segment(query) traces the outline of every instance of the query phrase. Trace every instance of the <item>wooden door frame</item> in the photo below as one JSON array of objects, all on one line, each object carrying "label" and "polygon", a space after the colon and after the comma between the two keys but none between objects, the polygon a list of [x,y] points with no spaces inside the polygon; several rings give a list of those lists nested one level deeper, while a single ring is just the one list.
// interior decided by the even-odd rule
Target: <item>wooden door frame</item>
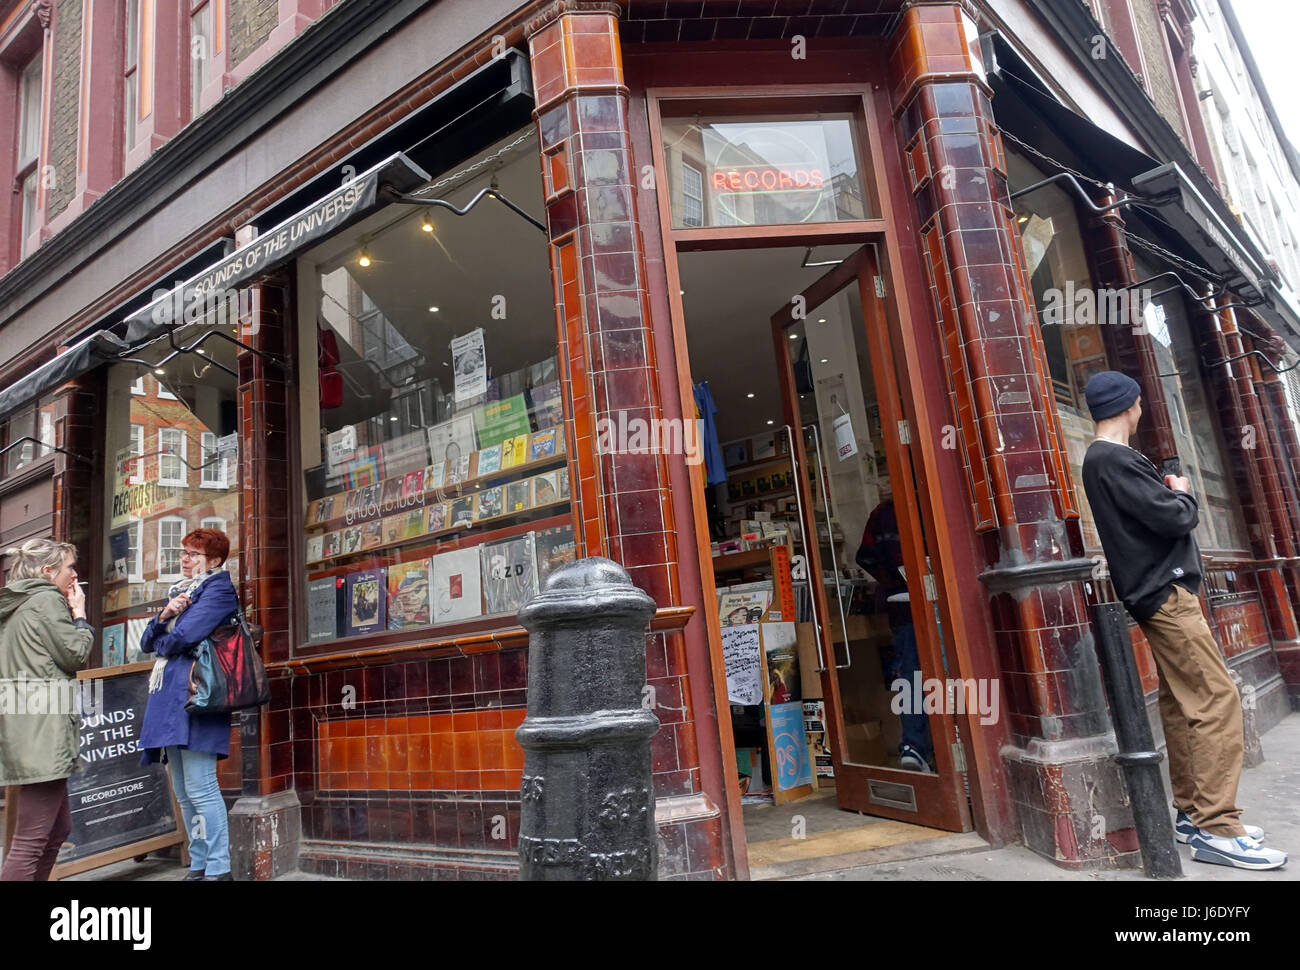
[{"label": "wooden door frame", "polygon": [[[646,102],[647,140],[658,186],[668,186],[660,104],[664,101],[695,100],[710,106],[730,105],[740,113],[760,102],[802,105],[824,104],[828,98],[844,103],[852,100],[864,186],[879,215],[866,220],[815,225],[673,229],[669,192],[655,192],[678,392],[682,415],[695,414],[678,259],[679,252],[731,249],[878,243],[884,251],[881,272],[898,274],[903,264],[899,218],[907,218],[890,195],[899,189],[890,166],[902,165],[902,154],[892,130],[887,98],[877,81],[790,85],[682,86],[649,86],[643,89]],[[728,817],[737,873],[743,879],[748,873],[734,740],[724,714],[730,708],[720,656],[721,628],[715,609],[702,611],[710,659],[710,684],[716,717],[714,725],[723,773],[723,808]],[[703,605],[716,602],[707,520],[705,471],[703,464],[686,468]],[[896,278],[897,308],[888,321],[899,328],[899,350],[912,373],[918,359],[916,343],[906,332],[906,322],[914,318],[912,282]],[[956,569],[945,568],[946,549],[934,550],[934,572],[941,587],[950,595],[955,591]],[[927,412],[920,391],[904,397],[904,410],[918,432],[929,427],[916,419]],[[965,629],[941,596],[943,623],[955,638]],[[934,461],[934,450],[926,434],[918,433],[926,462]],[[964,647],[953,654],[963,671],[970,652]],[[947,534],[942,522],[933,522],[936,543]],[[969,810],[964,800],[959,804],[969,829]]]}]

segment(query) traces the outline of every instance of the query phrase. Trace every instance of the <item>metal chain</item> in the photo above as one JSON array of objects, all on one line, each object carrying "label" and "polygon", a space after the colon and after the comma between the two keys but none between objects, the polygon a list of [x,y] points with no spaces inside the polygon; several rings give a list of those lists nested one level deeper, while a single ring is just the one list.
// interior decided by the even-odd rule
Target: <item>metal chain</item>
[{"label": "metal chain", "polygon": [[507,154],[528,140],[536,137],[536,127],[530,127],[514,140],[491,154],[480,159],[463,169],[418,190],[411,194],[418,195],[425,195],[454,182],[480,169]]},{"label": "metal chain", "polygon": [[1124,234],[1129,244],[1137,246],[1159,256],[1196,275],[1207,282],[1216,283],[1222,282],[1222,277],[1208,269],[1173,253],[1151,242],[1140,236],[1125,230]]},{"label": "metal chain", "polygon": [[1013,135],[1005,129],[995,124],[992,126],[1005,138],[1010,140],[1020,147],[1054,166],[1087,182],[1104,190],[1109,194],[1113,194],[1115,190],[1113,185],[1101,182],[1071,168],[1058,160],[1047,155]]}]

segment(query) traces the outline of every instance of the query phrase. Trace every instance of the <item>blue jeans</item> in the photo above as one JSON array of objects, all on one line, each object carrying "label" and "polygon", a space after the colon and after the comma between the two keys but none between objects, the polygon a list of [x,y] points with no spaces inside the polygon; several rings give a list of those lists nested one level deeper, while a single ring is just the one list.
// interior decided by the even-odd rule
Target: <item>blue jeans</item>
[{"label": "blue jeans", "polygon": [[[906,681],[910,691],[914,676],[921,668],[916,637],[913,624],[909,621],[900,621],[892,624],[892,644],[881,651],[882,672],[887,686],[900,678]],[[902,736],[901,745],[911,746],[927,760],[934,754],[927,714],[915,709],[921,703],[921,697],[915,697],[911,706],[911,712],[899,714]]]},{"label": "blue jeans", "polygon": [[209,877],[229,873],[231,868],[226,807],[220,791],[217,775],[217,755],[170,746],[165,749],[172,785],[183,816],[179,821],[188,834],[191,871],[203,871]]}]

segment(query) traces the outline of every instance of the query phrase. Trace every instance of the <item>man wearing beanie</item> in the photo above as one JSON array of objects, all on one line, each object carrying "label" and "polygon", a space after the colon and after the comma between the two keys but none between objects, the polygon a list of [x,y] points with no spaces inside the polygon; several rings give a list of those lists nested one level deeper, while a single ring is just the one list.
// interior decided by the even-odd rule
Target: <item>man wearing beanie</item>
[{"label": "man wearing beanie", "polygon": [[1127,445],[1142,415],[1138,382],[1119,372],[1105,371],[1091,377],[1084,392],[1096,427],[1096,439],[1087,450],[1082,471],[1084,486],[1107,559],[1114,588],[1145,634],[1156,662],[1159,678],[1159,706],[1166,740],[1179,841],[1189,843],[1193,860],[1248,869],[1276,869],[1287,863],[1286,853],[1261,845],[1264,834],[1258,827],[1243,825],[1235,802],[1243,758],[1241,701],[1199,604],[1201,562],[1194,531],[1198,523],[1198,503],[1185,476],[1162,476],[1145,456]]}]

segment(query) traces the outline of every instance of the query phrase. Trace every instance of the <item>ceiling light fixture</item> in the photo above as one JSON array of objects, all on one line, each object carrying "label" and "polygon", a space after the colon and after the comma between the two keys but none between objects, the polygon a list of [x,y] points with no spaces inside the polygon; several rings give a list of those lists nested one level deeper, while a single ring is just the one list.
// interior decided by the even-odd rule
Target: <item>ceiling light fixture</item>
[{"label": "ceiling light fixture", "polygon": [[767,425],[772,425],[774,424],[774,420],[770,419],[766,421]]},{"label": "ceiling light fixture", "polygon": [[754,392],[750,392],[745,396],[750,399],[751,399],[755,397],[755,393]]},{"label": "ceiling light fixture", "polygon": [[363,268],[369,267],[372,262],[367,250],[363,248],[360,253],[357,264]]},{"label": "ceiling light fixture", "polygon": [[820,358],[820,363],[824,364],[828,363],[828,358]]},{"label": "ceiling light fixture", "polygon": [[818,318],[817,322],[820,324],[823,324],[827,322],[826,318]]},{"label": "ceiling light fixture", "polygon": [[161,376],[165,375],[164,369],[160,367],[155,369],[154,372],[156,375]]},{"label": "ceiling light fixture", "polygon": [[435,313],[439,312],[440,308],[436,305],[432,305],[428,307],[430,313]]},{"label": "ceiling light fixture", "polygon": [[797,333],[793,333],[789,334],[789,340],[794,340],[798,339],[798,334]]},{"label": "ceiling light fixture", "polygon": [[434,227],[428,216],[426,215],[423,220],[421,230],[427,233],[431,233],[434,231]]}]

